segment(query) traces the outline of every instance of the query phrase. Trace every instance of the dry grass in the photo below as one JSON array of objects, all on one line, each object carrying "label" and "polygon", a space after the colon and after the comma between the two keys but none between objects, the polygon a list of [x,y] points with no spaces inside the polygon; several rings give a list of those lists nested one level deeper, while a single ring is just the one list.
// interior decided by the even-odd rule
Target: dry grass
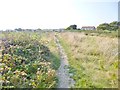
[{"label": "dry grass", "polygon": [[69,62],[72,68],[73,67],[76,71],[73,77],[76,81],[76,87],[89,87],[110,88],[117,88],[118,86],[118,39],[116,38],[105,37],[95,36],[87,36],[81,33],[73,32],[64,32],[66,33],[61,33],[59,36],[60,39],[62,44],[65,49],[66,53],[68,54]]}]

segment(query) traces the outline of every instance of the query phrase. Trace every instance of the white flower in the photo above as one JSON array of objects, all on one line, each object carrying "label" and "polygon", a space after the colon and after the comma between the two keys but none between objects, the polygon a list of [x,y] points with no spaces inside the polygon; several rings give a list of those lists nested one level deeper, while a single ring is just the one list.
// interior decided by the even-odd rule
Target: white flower
[{"label": "white flower", "polygon": [[37,69],[40,70],[40,68]]}]

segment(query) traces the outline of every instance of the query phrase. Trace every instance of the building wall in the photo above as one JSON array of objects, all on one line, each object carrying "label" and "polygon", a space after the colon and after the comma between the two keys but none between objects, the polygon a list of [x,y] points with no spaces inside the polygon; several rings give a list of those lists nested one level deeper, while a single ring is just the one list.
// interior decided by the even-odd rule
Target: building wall
[{"label": "building wall", "polygon": [[87,28],[81,28],[81,30],[95,30],[95,28],[91,28],[85,27]]},{"label": "building wall", "polygon": [[120,0],[118,3],[118,21],[120,21]]}]

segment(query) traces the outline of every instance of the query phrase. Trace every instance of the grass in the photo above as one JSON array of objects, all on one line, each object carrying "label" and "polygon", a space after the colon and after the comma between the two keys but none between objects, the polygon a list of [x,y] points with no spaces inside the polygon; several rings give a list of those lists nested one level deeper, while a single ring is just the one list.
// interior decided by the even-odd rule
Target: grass
[{"label": "grass", "polygon": [[67,33],[67,31],[70,32],[77,32],[84,33],[86,35],[93,36],[97,36],[106,37],[107,36],[112,38],[120,36],[119,35],[118,33],[120,29],[119,29],[115,31],[105,30],[66,30]]},{"label": "grass", "polygon": [[97,36],[85,35],[84,33],[72,32],[63,32],[65,33],[60,33],[59,36],[60,42],[64,48],[68,56],[70,66],[70,73],[74,73],[73,74],[72,78],[76,81],[75,87],[78,88],[117,88],[118,86],[118,42],[116,37],[112,37],[112,38],[108,36],[100,37],[102,36]]},{"label": "grass", "polygon": [[50,32],[46,32],[45,36],[41,38],[45,41],[50,43],[47,45],[51,52],[52,52],[50,56],[50,60],[52,63],[52,67],[56,70],[59,68],[60,64],[60,56],[56,45],[54,39],[54,33]]},{"label": "grass", "polygon": [[[48,43],[47,47],[50,49],[51,53],[49,59],[51,63],[51,67],[57,71],[60,65],[60,57],[59,52],[57,48],[56,44],[54,40],[54,33],[52,32],[45,32],[44,36],[42,36],[42,39],[43,41]],[[57,87],[58,83],[58,77],[56,76],[55,80],[56,78],[56,86],[54,87]]]}]

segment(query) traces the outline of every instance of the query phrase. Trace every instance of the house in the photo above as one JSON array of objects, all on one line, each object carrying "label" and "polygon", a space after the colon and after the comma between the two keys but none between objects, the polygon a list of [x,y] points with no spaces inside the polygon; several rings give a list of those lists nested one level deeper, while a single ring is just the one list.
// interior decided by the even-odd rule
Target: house
[{"label": "house", "polygon": [[83,30],[95,30],[97,29],[93,26],[84,26],[80,29]]}]

